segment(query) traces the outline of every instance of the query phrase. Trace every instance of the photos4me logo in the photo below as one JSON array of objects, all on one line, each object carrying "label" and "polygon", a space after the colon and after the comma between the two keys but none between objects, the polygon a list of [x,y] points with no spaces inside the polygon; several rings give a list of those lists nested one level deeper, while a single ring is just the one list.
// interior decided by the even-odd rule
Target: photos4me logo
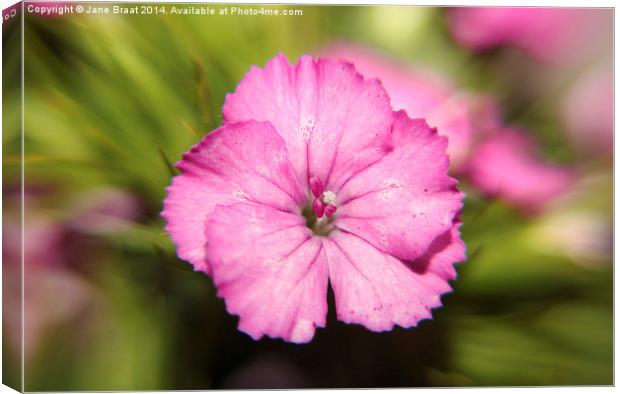
[{"label": "photos4me logo", "polygon": [[18,15],[20,9],[21,3],[17,3],[7,8],[2,11],[2,23],[4,23],[14,18]]}]

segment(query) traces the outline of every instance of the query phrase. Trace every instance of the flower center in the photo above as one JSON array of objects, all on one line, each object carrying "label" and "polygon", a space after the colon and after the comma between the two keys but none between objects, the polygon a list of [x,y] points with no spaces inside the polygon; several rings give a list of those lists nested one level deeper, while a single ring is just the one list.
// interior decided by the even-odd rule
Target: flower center
[{"label": "flower center", "polygon": [[323,184],[318,178],[312,176],[309,180],[310,187],[313,197],[312,202],[301,211],[306,219],[306,223],[309,228],[313,230],[314,234],[323,236],[328,234],[334,229],[332,215],[337,211],[336,194],[330,191],[325,191]]},{"label": "flower center", "polygon": [[335,227],[333,223],[334,219],[333,217],[329,218],[325,216],[319,219],[309,203],[303,208],[302,213],[306,221],[306,226],[311,229],[314,235],[321,236],[327,236],[333,231]]}]

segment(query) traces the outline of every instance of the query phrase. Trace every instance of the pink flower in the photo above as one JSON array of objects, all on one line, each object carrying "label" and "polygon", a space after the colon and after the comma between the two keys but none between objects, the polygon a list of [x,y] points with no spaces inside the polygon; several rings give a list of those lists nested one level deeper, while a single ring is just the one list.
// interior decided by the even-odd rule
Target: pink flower
[{"label": "pink flower", "polygon": [[602,37],[606,34],[611,37],[612,13],[603,9],[553,8],[507,7],[466,7],[450,9],[448,15],[448,24],[453,35],[460,44],[475,51],[483,51],[502,46],[511,46],[522,50],[536,59],[548,63],[563,63],[579,60],[588,55],[599,46]]},{"label": "pink flower", "polygon": [[451,164],[455,169],[463,161],[469,152],[473,138],[480,125],[476,122],[485,122],[490,115],[482,114],[488,102],[482,98],[460,90],[447,78],[423,69],[407,67],[379,54],[352,44],[337,44],[322,52],[327,56],[338,58],[352,62],[358,71],[368,77],[379,78],[390,97],[392,105],[395,110],[404,109],[411,118],[425,118],[431,127],[436,127],[439,134],[448,137],[449,142],[448,149]]},{"label": "pink flower", "polygon": [[102,187],[97,189],[84,193],[74,202],[72,217],[67,224],[70,228],[79,232],[97,235],[101,235],[119,233],[130,228],[139,217],[143,209],[139,200],[132,194],[124,190],[111,187]]},{"label": "pink flower", "polygon": [[54,327],[77,317],[86,309],[93,298],[94,290],[86,281],[66,267],[67,247],[65,243],[66,231],[62,223],[49,218],[41,208],[42,195],[38,195],[35,187],[27,186],[23,222],[23,258],[24,266],[22,272],[22,222],[20,216],[21,190],[17,189],[13,193],[4,191],[5,208],[3,219],[3,261],[2,272],[4,280],[3,296],[5,333],[11,349],[17,357],[21,357],[22,341],[22,328],[24,357],[28,363],[40,347],[46,332]]},{"label": "pink flower", "polygon": [[264,335],[301,343],[311,341],[316,327],[325,326],[328,281],[334,290],[338,318],[344,322],[361,324],[374,331],[390,330],[395,325],[410,327],[431,316],[430,309],[441,305],[440,295],[451,289],[447,282],[457,276],[452,264],[464,260],[465,249],[455,217],[461,208],[463,195],[456,190],[456,181],[447,176],[446,139],[438,136],[423,120],[410,120],[404,112],[393,112],[387,95],[378,80],[365,80],[350,63],[303,56],[295,66],[280,54],[262,69],[253,66],[233,94],[227,96],[223,111],[225,124],[205,137],[177,165],[182,174],[174,178],[163,205],[166,228],[177,245],[178,255],[212,276],[220,297],[224,298],[229,312],[240,316],[239,328],[257,340]]},{"label": "pink flower", "polygon": [[564,167],[550,165],[536,157],[537,153],[535,142],[520,131],[515,129],[503,129],[481,143],[475,150],[467,164],[468,175],[473,185],[488,196],[502,198],[528,212],[536,212],[543,208],[546,203],[553,198],[567,191],[572,184],[573,176],[572,171]]},{"label": "pink flower", "polygon": [[614,110],[613,105],[614,101],[613,92],[613,70],[610,63],[593,68],[589,71],[576,82],[567,95],[562,106],[562,113],[571,138],[577,147],[583,150],[603,153],[609,156],[613,150],[613,118]]}]

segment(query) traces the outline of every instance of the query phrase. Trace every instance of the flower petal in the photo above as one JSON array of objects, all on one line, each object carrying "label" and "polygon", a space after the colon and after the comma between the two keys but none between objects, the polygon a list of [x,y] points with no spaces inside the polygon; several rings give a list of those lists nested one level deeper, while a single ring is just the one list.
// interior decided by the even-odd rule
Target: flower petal
[{"label": "flower petal", "polygon": [[460,220],[455,220],[451,229],[447,232],[437,237],[431,244],[423,256],[407,264],[415,272],[421,274],[427,273],[432,273],[447,281],[456,279],[457,274],[453,264],[465,261],[466,257],[466,246],[461,237],[459,229],[461,225]]},{"label": "flower petal", "polygon": [[256,339],[266,335],[298,343],[309,342],[312,338],[316,327],[324,327],[327,310],[327,265],[320,239],[313,237],[302,216],[286,213],[267,206],[245,203],[240,203],[228,207],[218,206],[209,217],[206,230],[209,241],[207,250],[213,269],[213,278],[218,290],[218,295],[224,298],[229,312],[240,316],[239,329]]},{"label": "flower petal", "polygon": [[381,155],[382,136],[387,135],[392,117],[389,98],[378,80],[364,80],[351,64],[341,61],[322,59],[315,61],[309,56],[302,56],[296,65],[292,66],[282,54],[266,64],[264,69],[253,67],[239,85],[235,93],[228,95],[223,109],[224,119],[228,122],[253,119],[270,121],[286,142],[292,165],[302,185],[307,185],[309,175],[316,176],[329,189],[328,180],[343,177],[365,166]]},{"label": "flower petal", "polygon": [[166,229],[176,244],[179,256],[193,264],[196,269],[209,273],[210,271],[205,255],[205,247],[207,240],[204,230],[207,218],[217,204],[231,204],[241,201],[251,201],[267,205],[284,211],[297,212],[300,206],[305,200],[289,163],[284,142],[270,124],[262,122],[245,122],[223,126],[208,135],[187,154],[183,158],[177,165],[182,174],[174,178],[165,200],[162,215],[167,221]]},{"label": "flower petal", "polygon": [[372,331],[382,331],[391,330],[395,324],[406,328],[416,326],[419,321],[431,317],[430,309],[441,305],[440,295],[451,290],[447,281],[455,276],[451,264],[464,260],[464,245],[458,235],[458,228],[455,226],[452,232],[438,240],[434,247],[437,251],[424,257],[424,261],[420,261],[417,266],[412,266],[381,251],[355,235],[337,230],[323,240],[328,262],[330,282],[334,292],[338,319],[348,323],[355,323],[363,325]]},{"label": "flower petal", "polygon": [[380,161],[354,176],[336,193],[338,210],[336,224],[339,228],[358,235],[379,249],[401,259],[413,260],[422,255],[437,236],[449,230],[455,216],[462,206],[463,194],[456,190],[456,181],[445,174],[448,168],[448,159],[446,155],[446,138],[438,136],[436,131],[430,129],[423,120],[410,120],[403,111],[395,113],[391,137],[391,148]]}]

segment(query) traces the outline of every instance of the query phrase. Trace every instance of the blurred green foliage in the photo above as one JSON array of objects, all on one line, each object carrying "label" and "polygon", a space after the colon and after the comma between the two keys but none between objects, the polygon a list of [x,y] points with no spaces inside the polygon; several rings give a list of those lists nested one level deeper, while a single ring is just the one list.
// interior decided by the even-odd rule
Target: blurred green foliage
[{"label": "blurred green foliage", "polygon": [[[336,322],[331,302],[327,329],[319,330],[313,343],[301,346],[270,340],[255,342],[235,329],[236,319],[227,315],[208,278],[176,258],[174,247],[163,231],[160,208],[177,159],[204,135],[221,124],[221,104],[252,64],[261,65],[280,51],[293,61],[303,53],[313,53],[333,40],[353,40],[379,49],[405,62],[424,64],[450,76],[466,88],[496,94],[508,118],[536,133],[543,143],[545,155],[574,164],[579,158],[566,142],[554,110],[559,91],[533,98],[520,91],[493,54],[474,57],[454,44],[446,32],[442,9],[415,7],[301,7],[304,16],[288,17],[133,15],[71,15],[49,19],[27,14],[25,30],[25,173],[27,184],[55,185],[55,196],[46,205],[50,217],[66,217],[72,196],[102,185],[117,187],[139,196],[145,207],[143,215],[124,231],[88,240],[96,246],[82,251],[79,271],[95,286],[97,303],[81,321],[71,321],[47,333],[45,344],[26,365],[26,390],[209,389],[242,385],[233,379],[239,371],[266,354],[283,359],[304,375],[296,387],[324,387],[612,384],[612,282],[610,258],[599,264],[579,264],[560,250],[544,251],[528,236],[537,222],[498,201],[485,201],[463,182],[467,194],[462,229],[469,251],[469,261],[460,265],[454,293],[444,297],[445,307],[435,311],[435,318],[414,329],[378,334]],[[19,182],[19,80],[5,80],[3,136],[5,186]],[[611,214],[610,163],[588,163],[588,170],[603,176],[602,186],[591,190],[582,204],[586,210],[607,216]],[[4,47],[18,45],[17,23],[3,25]],[[18,75],[19,60],[5,54],[5,74]]]}]

